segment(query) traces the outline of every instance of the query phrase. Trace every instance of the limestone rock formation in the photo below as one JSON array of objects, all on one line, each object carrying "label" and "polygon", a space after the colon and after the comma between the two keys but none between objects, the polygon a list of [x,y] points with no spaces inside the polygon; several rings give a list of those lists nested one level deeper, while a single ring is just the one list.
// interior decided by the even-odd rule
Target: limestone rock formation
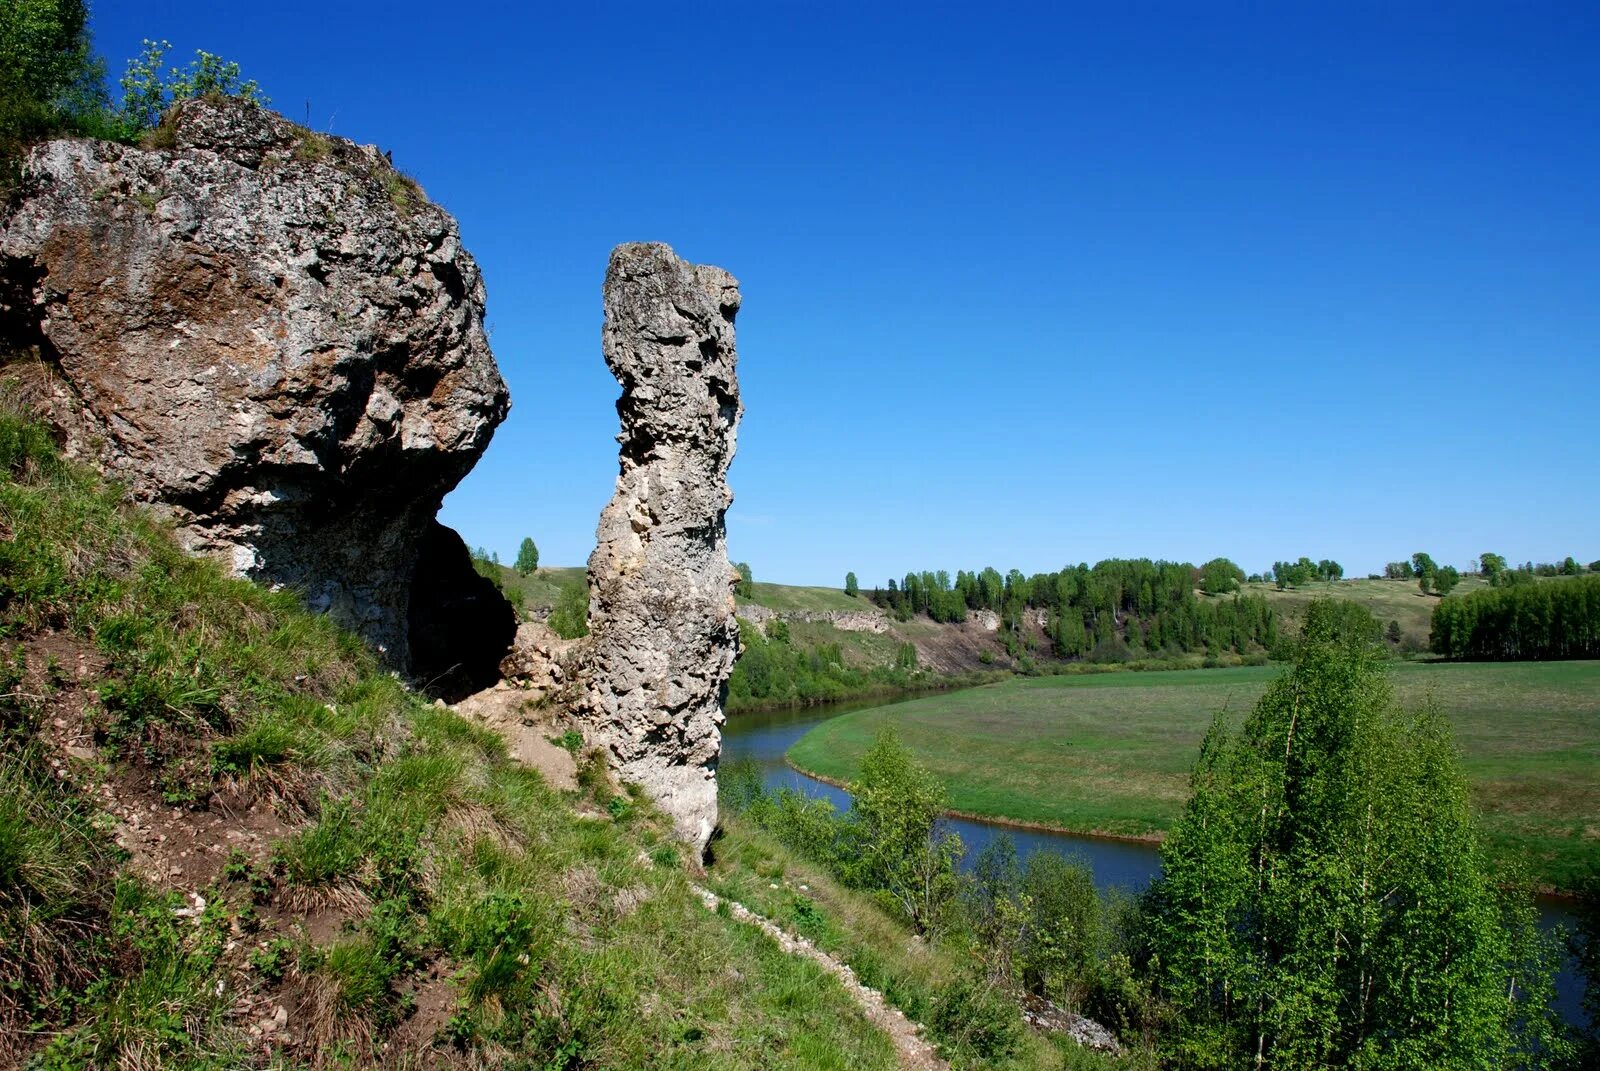
[{"label": "limestone rock formation", "polygon": [[766,636],[769,622],[777,620],[828,624],[841,631],[883,635],[892,631],[887,614],[877,609],[853,611],[843,610],[821,611],[793,610],[780,612],[755,603],[749,603],[738,607],[738,616],[756,627]]},{"label": "limestone rock formation", "polygon": [[376,149],[306,130],[248,102],[193,100],[176,106],[146,149],[86,140],[55,140],[32,151],[19,195],[0,228],[0,347],[33,403],[49,412],[73,454],[95,461],[125,483],[131,496],[167,513],[188,549],[221,557],[239,574],[292,587],[382,648],[396,665],[424,664],[432,673],[472,663],[468,677],[492,673],[516,626],[509,607],[480,591],[478,650],[455,643],[460,629],[410,629],[437,616],[412,591],[419,570],[433,592],[457,593],[471,583],[460,538],[433,524],[441,499],[477,461],[510,405],[483,328],[484,289],[476,264],[461,245],[456,224]]},{"label": "limestone rock formation", "polygon": [[629,244],[614,250],[605,281],[603,351],[621,387],[620,473],[614,495],[600,517],[597,546],[589,561],[590,638],[580,671],[578,711],[590,742],[602,745],[622,779],[640,784],[674,820],[679,834],[703,852],[716,823],[716,771],[727,684],[739,646],[732,587],[737,578],[727,558],[724,517],[732,498],[726,479],[740,418],[733,322],[741,300],[736,280],[719,268],[690,265],[662,244]]}]

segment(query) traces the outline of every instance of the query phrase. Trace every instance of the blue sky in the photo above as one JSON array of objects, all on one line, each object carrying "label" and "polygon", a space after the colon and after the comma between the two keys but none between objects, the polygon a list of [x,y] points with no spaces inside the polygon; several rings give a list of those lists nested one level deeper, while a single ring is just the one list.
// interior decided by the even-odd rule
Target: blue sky
[{"label": "blue sky", "polygon": [[730,551],[766,580],[837,585],[849,568],[867,585],[914,568],[1017,567],[1029,572],[1118,555],[1199,561],[1223,553],[1253,572],[1282,557],[1334,557],[1358,575],[1420,549],[1461,566],[1486,549],[1520,560],[1600,555],[1600,8],[1593,4],[1067,5],[594,4],[95,3],[93,31],[115,77],[143,37],[170,39],[179,58],[201,47],[239,61],[287,115],[384,148],[456,217],[488,280],[490,331],[514,407],[481,464],[446,502],[444,520],[507,559],[532,534],[547,564],[582,564],[615,476],[615,386],[600,357],[601,280],[612,245],[657,239],[741,279],[740,373],[747,410],[731,480]]}]

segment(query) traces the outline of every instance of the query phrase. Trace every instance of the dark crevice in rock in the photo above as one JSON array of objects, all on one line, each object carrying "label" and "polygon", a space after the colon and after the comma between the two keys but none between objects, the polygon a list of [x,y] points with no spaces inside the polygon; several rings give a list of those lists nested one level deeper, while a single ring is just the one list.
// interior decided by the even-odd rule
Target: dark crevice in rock
[{"label": "dark crevice in rock", "polygon": [[408,622],[413,678],[430,694],[452,703],[495,683],[500,677],[499,664],[510,648],[517,629],[517,614],[493,583],[475,572],[468,548],[457,532],[435,521],[429,525],[419,545],[408,613]]}]

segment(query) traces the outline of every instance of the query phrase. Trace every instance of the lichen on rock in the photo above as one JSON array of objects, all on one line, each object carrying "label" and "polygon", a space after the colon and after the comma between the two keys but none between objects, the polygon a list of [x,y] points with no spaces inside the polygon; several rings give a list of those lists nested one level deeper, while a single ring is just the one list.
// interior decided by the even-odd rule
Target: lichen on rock
[{"label": "lichen on rock", "polygon": [[492,673],[515,628],[515,617],[499,597],[477,591],[478,634],[435,628],[420,640],[443,639],[446,649],[414,651],[412,622],[438,616],[412,598],[418,569],[431,575],[431,591],[466,589],[477,578],[453,575],[467,559],[457,536],[434,525],[440,502],[480,457],[510,404],[483,328],[484,289],[476,263],[461,245],[457,225],[375,148],[312,132],[246,101],[201,99],[180,103],[167,115],[151,149],[78,139],[51,141],[31,151],[16,199],[0,225],[0,350],[35,357],[6,369],[60,429],[69,453],[95,462],[125,483],[131,496],[167,514],[187,549],[220,557],[238,574],[291,587],[381,648],[396,665]]},{"label": "lichen on rock", "polygon": [[663,243],[620,245],[611,256],[604,287],[603,355],[620,384],[620,471],[614,496],[600,515],[597,546],[589,561],[590,635],[580,660],[576,710],[590,742],[602,746],[619,777],[642,786],[674,821],[679,834],[702,853],[716,824],[716,781],[727,684],[739,646],[732,588],[738,577],[727,559],[725,513],[733,498],[727,482],[741,409],[738,392],[733,320],[741,302],[737,281],[720,268],[688,264]]}]

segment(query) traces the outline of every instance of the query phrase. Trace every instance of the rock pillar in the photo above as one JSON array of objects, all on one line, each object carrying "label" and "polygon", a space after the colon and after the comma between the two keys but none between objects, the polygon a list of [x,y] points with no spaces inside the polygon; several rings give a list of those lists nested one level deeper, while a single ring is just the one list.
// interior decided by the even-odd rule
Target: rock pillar
[{"label": "rock pillar", "polygon": [[727,684],[739,646],[724,518],[733,497],[726,480],[740,415],[733,322],[741,300],[736,280],[719,268],[688,264],[663,244],[627,244],[613,251],[604,286],[603,355],[620,384],[620,472],[613,497],[600,516],[597,546],[589,561],[591,643],[582,663],[578,708],[591,742],[602,746],[619,777],[640,784],[673,819],[680,835],[702,853],[717,821],[716,773]]}]

